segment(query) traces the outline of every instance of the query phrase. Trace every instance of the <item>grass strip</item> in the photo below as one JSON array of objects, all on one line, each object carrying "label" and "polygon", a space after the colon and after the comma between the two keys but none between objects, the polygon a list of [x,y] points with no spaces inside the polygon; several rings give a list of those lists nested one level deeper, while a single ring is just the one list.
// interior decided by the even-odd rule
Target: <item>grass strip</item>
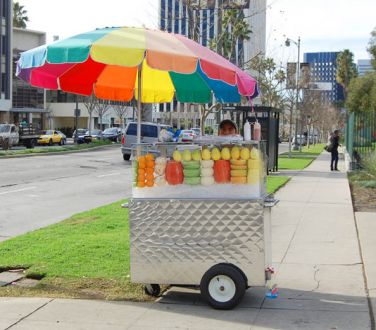
[{"label": "grass strip", "polygon": [[274,193],[286,184],[290,179],[290,177],[286,176],[274,176],[270,175],[268,176],[267,177],[267,193]]},{"label": "grass strip", "polygon": [[27,154],[40,154],[62,152],[73,151],[77,151],[89,149],[100,146],[112,145],[112,141],[93,141],[92,143],[86,144],[73,145],[55,146],[46,147],[40,148],[41,147],[36,147],[32,149],[11,150],[0,150],[0,157],[3,156],[24,155]]}]

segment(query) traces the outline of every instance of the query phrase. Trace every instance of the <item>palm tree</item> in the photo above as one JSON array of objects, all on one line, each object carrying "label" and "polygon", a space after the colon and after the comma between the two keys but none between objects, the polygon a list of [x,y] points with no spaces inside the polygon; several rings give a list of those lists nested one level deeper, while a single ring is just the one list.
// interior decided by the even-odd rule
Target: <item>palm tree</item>
[{"label": "palm tree", "polygon": [[13,5],[13,26],[16,27],[25,29],[26,27],[26,22],[30,21],[27,15],[27,10],[24,9],[24,6],[20,5],[18,2],[14,2]]},{"label": "palm tree", "polygon": [[348,92],[348,87],[350,83],[351,79],[355,78],[357,76],[357,72],[355,64],[353,61],[354,54],[350,51],[351,50],[345,49],[338,54],[337,59],[337,68],[336,79],[339,84],[343,87],[345,99],[346,99]]}]

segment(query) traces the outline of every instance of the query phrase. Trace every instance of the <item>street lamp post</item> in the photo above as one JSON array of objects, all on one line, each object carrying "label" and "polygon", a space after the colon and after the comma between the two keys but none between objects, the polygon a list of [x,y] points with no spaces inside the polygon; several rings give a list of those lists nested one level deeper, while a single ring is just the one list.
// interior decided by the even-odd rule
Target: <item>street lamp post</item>
[{"label": "street lamp post", "polygon": [[[296,66],[296,86],[295,105],[296,113],[295,132],[295,137],[294,150],[298,150],[299,149],[299,145],[297,137],[298,127],[298,112],[299,92],[299,85],[298,87],[299,81],[300,61],[300,37],[298,37],[298,41],[297,42],[289,38],[286,39],[285,44],[288,48],[290,46],[291,42],[298,46],[298,54]],[[290,133],[289,154],[289,158],[291,155],[291,135]],[[291,127],[291,121],[293,120],[290,120],[290,129]],[[290,119],[292,119],[292,115],[291,113]],[[290,131],[291,133],[291,128]]]}]

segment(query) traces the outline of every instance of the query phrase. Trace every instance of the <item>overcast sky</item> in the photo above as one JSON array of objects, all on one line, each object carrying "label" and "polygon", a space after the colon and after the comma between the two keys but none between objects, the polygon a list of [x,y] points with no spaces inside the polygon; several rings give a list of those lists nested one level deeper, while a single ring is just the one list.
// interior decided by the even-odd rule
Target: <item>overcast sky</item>
[{"label": "overcast sky", "polygon": [[[296,60],[297,54],[297,47],[293,44],[287,49],[283,42],[288,37],[296,41],[301,36],[301,60],[304,52],[332,51],[339,51],[348,48],[355,54],[355,59],[370,58],[366,50],[372,29],[376,27],[376,0],[268,0],[267,17],[267,55],[271,56],[284,65],[286,61]],[[47,42],[52,41],[52,36],[57,35],[63,38],[92,30],[98,27],[113,26],[145,26],[153,28],[158,28],[158,14],[159,0],[108,0],[104,1],[82,0],[66,0],[62,1],[50,0],[18,0],[27,10],[29,19],[28,28],[47,32]]]}]

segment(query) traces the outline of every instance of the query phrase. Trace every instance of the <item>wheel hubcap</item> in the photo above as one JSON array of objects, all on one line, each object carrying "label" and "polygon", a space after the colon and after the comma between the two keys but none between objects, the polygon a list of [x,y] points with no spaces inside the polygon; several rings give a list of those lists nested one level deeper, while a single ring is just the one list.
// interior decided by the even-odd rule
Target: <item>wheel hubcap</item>
[{"label": "wheel hubcap", "polygon": [[209,293],[211,297],[215,300],[219,302],[226,302],[231,300],[235,295],[236,291],[236,287],[234,282],[229,276],[223,275],[218,275],[216,276],[210,280],[208,288]]}]

